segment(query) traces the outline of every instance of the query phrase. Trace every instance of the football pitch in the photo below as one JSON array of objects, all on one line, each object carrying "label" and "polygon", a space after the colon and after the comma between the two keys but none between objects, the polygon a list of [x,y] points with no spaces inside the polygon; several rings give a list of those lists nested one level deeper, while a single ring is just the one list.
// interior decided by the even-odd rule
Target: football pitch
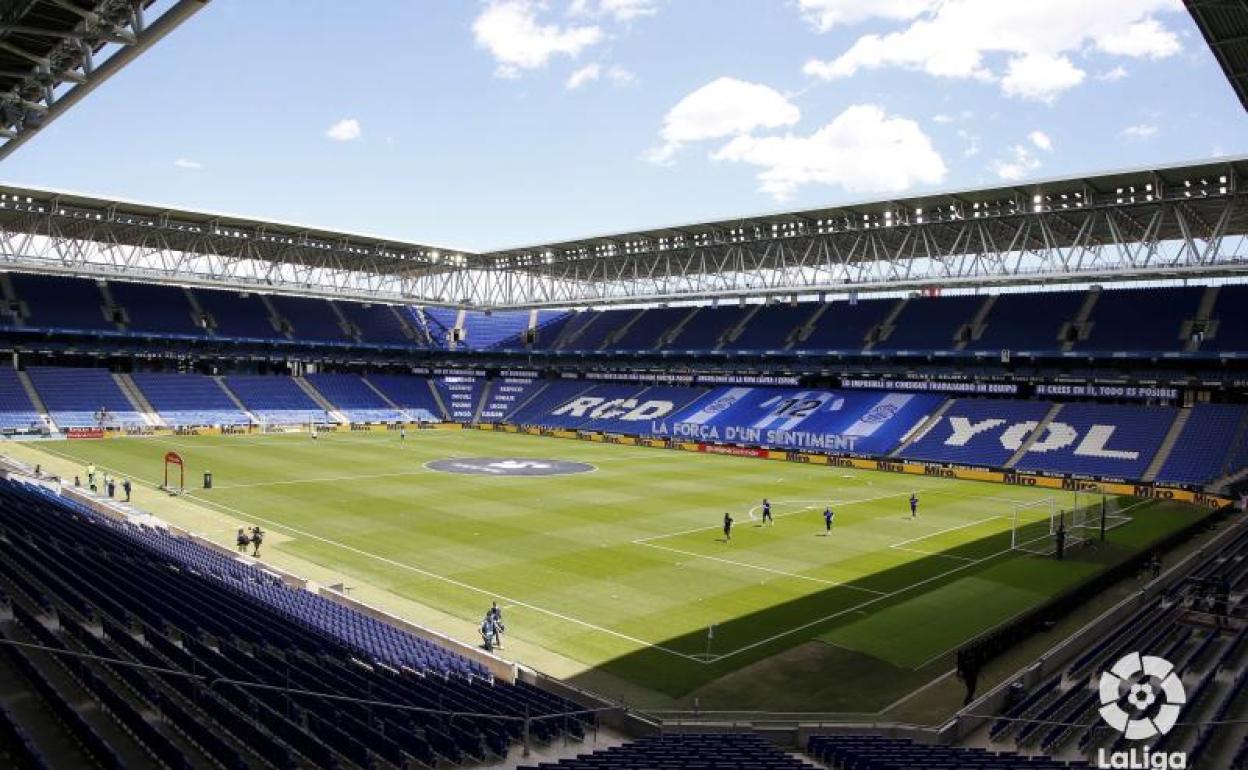
[{"label": "football pitch", "polygon": [[[1013,513],[1020,504],[1050,498],[1059,509],[1073,506],[1073,493],[954,480],[471,430],[421,430],[406,433],[374,432],[253,436],[156,437],[27,445],[14,453],[70,478],[88,462],[135,480],[139,505],[231,548],[236,527],[258,523],[270,533],[263,555],[282,567],[286,558],[321,567],[355,587],[371,587],[431,611],[413,618],[470,643],[491,600],[502,606],[507,629],[503,654],[635,705],[685,707],[697,698],[702,708],[873,712],[949,670],[955,648],[1206,515],[1202,509],[1170,503],[1129,502],[1131,522],[1111,531],[1106,542],[1075,549],[1065,561],[1009,551]],[[185,458],[189,493],[175,500],[155,492],[167,450]],[[533,477],[557,461],[587,464],[582,473]],[[471,458],[491,458],[476,476],[435,470],[428,464],[448,460],[451,471],[482,466]],[[772,501],[775,525],[763,526],[759,504],[765,496]],[[729,542],[721,530],[725,511],[736,519]],[[198,489],[202,472],[214,473],[214,489]],[[822,512],[827,505],[835,511],[834,525],[826,532]],[[911,518],[908,501],[913,492],[921,499],[917,517]],[[1022,509],[1046,517],[1046,505]]]}]

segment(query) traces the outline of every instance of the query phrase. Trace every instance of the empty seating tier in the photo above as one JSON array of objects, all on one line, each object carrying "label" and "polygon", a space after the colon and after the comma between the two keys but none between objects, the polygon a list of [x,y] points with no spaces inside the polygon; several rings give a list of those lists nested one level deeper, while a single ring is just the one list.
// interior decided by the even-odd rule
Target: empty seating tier
[{"label": "empty seating tier", "polygon": [[110,372],[103,369],[46,367],[32,367],[27,371],[31,381],[55,423],[60,427],[101,427],[101,409],[106,411],[103,427],[122,427],[134,425],[147,425],[145,421],[122,391]]},{"label": "empty seating tier", "polygon": [[361,376],[353,374],[309,374],[305,378],[323,397],[345,415],[351,422],[394,422],[408,419],[406,415],[392,406],[375,390],[367,384]]},{"label": "empty seating tier", "polygon": [[301,424],[328,421],[327,413],[289,377],[278,376],[233,375],[225,378],[225,384],[244,406],[263,422],[281,424]]},{"label": "empty seating tier", "polygon": [[147,400],[170,426],[212,426],[245,424],[250,422],[249,416],[243,413],[215,379],[199,374],[135,373],[131,378]]},{"label": "empty seating tier", "polygon": [[[146,752],[167,768],[221,766],[235,770],[250,766],[340,768],[428,766],[488,761],[504,756],[523,733],[519,716],[534,715],[534,738],[548,741],[565,730],[579,737],[588,723],[577,717],[543,721],[541,715],[577,711],[576,705],[527,685],[495,681],[479,663],[305,590],[288,588],[272,575],[165,531],[107,519],[44,489],[3,480],[0,489],[0,580],[12,618],[0,630],[7,639],[170,671],[172,676],[80,658],[50,656],[6,645],[5,658],[59,718],[39,734],[79,746],[101,767],[149,766],[126,760]],[[301,696],[293,689],[403,705],[406,710]],[[59,745],[35,745],[24,730],[27,752],[66,755]],[[122,728],[105,730],[101,708]],[[0,714],[0,735],[13,735],[4,716]],[[210,686],[206,680],[231,680],[238,685]],[[473,713],[448,719],[444,711]]]}]

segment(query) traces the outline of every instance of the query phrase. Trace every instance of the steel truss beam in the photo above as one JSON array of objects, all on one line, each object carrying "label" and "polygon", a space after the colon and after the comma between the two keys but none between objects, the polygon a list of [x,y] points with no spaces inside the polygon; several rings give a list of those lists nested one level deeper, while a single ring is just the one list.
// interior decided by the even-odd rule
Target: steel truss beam
[{"label": "steel truss beam", "polygon": [[504,308],[662,302],[1005,285],[1097,282],[1248,274],[1248,189],[1237,165],[1217,163],[1203,166],[1038,184],[1027,190],[1005,188],[698,225],[521,250],[473,254],[305,227],[22,188],[0,188],[0,269],[377,301]]},{"label": "steel truss beam", "polygon": [[677,300],[905,290],[932,287],[1038,284],[1248,274],[1248,195],[1227,187],[1226,193],[1202,197],[1137,195],[1105,205],[1055,208],[1024,201],[1006,211],[981,215],[954,211],[941,218],[865,220],[753,233],[737,228],[714,232],[698,242],[659,250],[637,241],[625,248],[602,247],[577,259],[564,254],[541,260],[508,255],[487,276],[480,304],[495,307],[518,307],[637,303]]},{"label": "steel truss beam", "polygon": [[0,95],[0,161],[5,158],[51,122],[206,5],[209,0],[179,0],[155,19],[149,20],[144,17],[142,4],[128,0],[107,0],[99,3],[95,12],[69,4],[62,5],[82,18],[72,31],[45,29],[32,25],[10,24],[0,25],[0,32],[55,39],[59,42],[45,55],[34,55],[19,45],[0,41],[5,50],[32,63],[30,72],[8,73],[22,78],[22,83]]}]

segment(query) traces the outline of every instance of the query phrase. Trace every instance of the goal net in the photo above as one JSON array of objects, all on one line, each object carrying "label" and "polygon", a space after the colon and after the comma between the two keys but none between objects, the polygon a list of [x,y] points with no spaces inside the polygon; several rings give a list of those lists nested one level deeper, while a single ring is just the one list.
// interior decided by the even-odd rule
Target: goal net
[{"label": "goal net", "polygon": [[1042,554],[1051,553],[1054,546],[1054,536],[1058,527],[1056,502],[1052,497],[1013,504],[1011,534],[1011,550]]},{"label": "goal net", "polygon": [[1141,503],[1125,497],[1075,491],[1066,506],[1059,506],[1057,500],[1050,498],[1015,504],[1012,517],[1011,549],[1041,555],[1052,555],[1056,553],[1059,534],[1064,540],[1064,549],[1069,550],[1099,538],[1105,533],[1131,522],[1130,510]]}]

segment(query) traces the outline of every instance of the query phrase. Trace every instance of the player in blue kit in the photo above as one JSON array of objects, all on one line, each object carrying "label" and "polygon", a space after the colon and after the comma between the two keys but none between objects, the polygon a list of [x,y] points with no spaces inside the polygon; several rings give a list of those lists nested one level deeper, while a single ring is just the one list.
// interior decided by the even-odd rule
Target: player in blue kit
[{"label": "player in blue kit", "polygon": [[762,521],[764,525],[769,524],[775,525],[771,509],[771,505],[768,499],[764,498],[762,502]]},{"label": "player in blue kit", "polygon": [[919,500],[916,492],[912,492],[909,501],[912,519],[916,517]]},{"label": "player in blue kit", "polygon": [[831,531],[835,514],[830,506],[825,508],[823,515],[825,526],[825,536],[829,535]]}]

